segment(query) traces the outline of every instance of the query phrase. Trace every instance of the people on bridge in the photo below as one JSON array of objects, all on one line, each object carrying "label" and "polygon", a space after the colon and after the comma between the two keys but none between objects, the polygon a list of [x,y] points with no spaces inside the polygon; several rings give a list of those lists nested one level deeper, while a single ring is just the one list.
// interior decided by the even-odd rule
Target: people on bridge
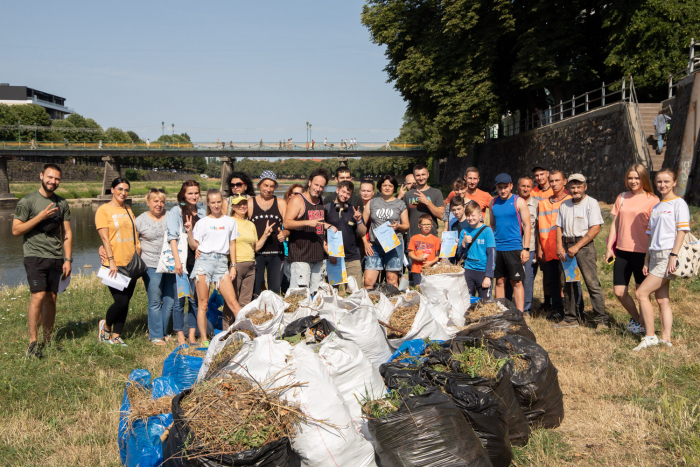
[{"label": "people on bridge", "polygon": [[[336,196],[331,201],[325,202],[324,207],[325,222],[329,224],[329,228],[342,233],[345,257],[344,258],[347,276],[354,278],[359,287],[363,282],[362,270],[360,262],[361,256],[358,246],[358,237],[363,238],[367,232],[367,228],[364,222],[362,206],[357,206],[351,203],[355,185],[349,180],[340,180],[336,186]],[[335,264],[336,258],[330,256],[328,260]]]},{"label": "people on bridge", "polygon": [[[278,186],[277,177],[274,171],[265,171],[261,172],[258,188],[259,194],[248,199],[248,216],[255,226],[257,237],[267,239],[255,252],[255,279],[253,295],[258,297],[267,276],[267,289],[279,294],[281,283],[281,273],[284,257],[284,249],[283,244],[289,232],[285,230],[283,221],[286,213],[287,205],[284,199],[279,199],[274,193]],[[268,227],[268,223],[273,226],[272,234],[264,237]]]},{"label": "people on bridge", "polygon": [[[600,332],[608,329],[608,317],[605,310],[604,294],[597,275],[597,254],[593,240],[600,231],[600,226],[604,224],[598,201],[586,194],[587,185],[585,177],[581,174],[572,174],[568,179],[567,189],[572,197],[562,202],[556,221],[557,231],[557,255],[562,262],[575,258],[582,277],[586,284],[595,316],[596,332]],[[566,274],[561,274],[560,281],[564,287],[564,318],[562,322],[552,325],[557,328],[574,328],[579,326],[580,316],[577,309],[577,281],[570,281]]]},{"label": "people on bridge", "polygon": [[284,219],[284,228],[289,231],[290,288],[308,287],[313,294],[323,280],[325,270],[324,256],[327,252],[327,244],[325,238],[324,207],[321,197],[329,179],[329,175],[326,169],[319,167],[312,171],[309,175],[306,188],[303,193],[290,199]]},{"label": "people on bridge", "polygon": [[391,150],[390,143],[388,139],[386,141],[386,150],[389,151]]},{"label": "people on bridge", "polygon": [[[636,291],[636,296],[639,301],[645,327],[645,334],[635,351],[661,344],[671,347],[671,335],[673,316],[669,298],[669,283],[674,278],[673,274],[679,266],[678,255],[683,245],[686,234],[690,231],[690,212],[687,204],[683,199],[675,194],[677,183],[677,173],[669,168],[662,168],[655,176],[656,189],[661,195],[661,200],[652,210],[646,233],[649,235],[647,256],[645,257],[644,272],[646,277]],[[661,327],[661,339],[655,335],[654,312],[650,299],[650,293],[654,293],[658,304]]]},{"label": "people on bridge", "polygon": [[[240,236],[236,221],[223,213],[225,203],[219,189],[208,189],[207,194],[207,214],[205,218],[199,220],[193,228],[191,218],[187,217],[185,227],[188,234],[189,247],[196,250],[195,261],[190,277],[195,280],[198,298],[197,326],[199,330],[202,345],[207,348],[209,344],[207,334],[207,320],[206,315],[209,296],[210,284],[214,283],[223,297],[224,301],[235,317],[240,309],[232,282],[236,277],[237,273],[236,252],[236,239]],[[243,198],[239,195],[236,199]],[[231,261],[229,265],[229,254]]]},{"label": "people on bridge", "polygon": [[327,148],[327,138],[324,138],[324,150],[328,149]]},{"label": "people on bridge", "polygon": [[109,286],[109,290],[113,298],[113,304],[107,309],[105,318],[98,323],[98,341],[120,346],[126,346],[121,336],[129,310],[129,304],[134,292],[139,277],[131,277],[126,267],[140,254],[141,247],[135,226],[135,218],[130,207],[126,202],[130,192],[130,182],[124,178],[115,178],[111,185],[112,200],[98,208],[95,215],[95,225],[101,239],[106,255],[107,263],[102,265],[109,268],[109,277],[116,279],[118,272],[130,279],[128,285],[122,290]]},{"label": "people on bridge", "polygon": [[[12,235],[23,236],[23,247],[24,265],[31,295],[28,311],[29,344],[26,352],[27,356],[42,357],[43,351],[51,342],[56,312],[56,300],[61,280],[69,277],[72,270],[72,242],[73,236],[70,223],[71,215],[70,207],[65,199],[55,194],[60,184],[62,173],[60,167],[54,164],[45,164],[39,175],[41,185],[38,190],[23,197],[17,204],[12,225]],[[41,344],[38,340],[38,328],[41,324],[43,337]]]},{"label": "people on bridge", "polygon": [[634,334],[643,334],[645,330],[642,317],[628,291],[630,279],[634,276],[636,287],[639,288],[645,277],[643,272],[648,241],[646,230],[649,223],[652,210],[659,202],[659,198],[654,194],[648,172],[645,167],[640,164],[633,164],[627,171],[625,175],[625,183],[627,191],[618,196],[613,206],[611,213],[613,217],[608,238],[605,259],[607,263],[614,261],[613,284],[613,290],[615,295],[630,316],[630,320],[626,328],[630,332]]},{"label": "people on bridge", "polygon": [[[384,270],[386,274],[386,281],[398,288],[403,265],[405,242],[402,234],[409,230],[409,216],[406,204],[403,200],[397,199],[394,195],[398,187],[398,183],[392,175],[382,175],[377,183],[380,191],[380,197],[371,199],[365,207],[363,214],[363,222],[370,227],[369,236],[370,248],[366,249],[365,264],[364,287],[371,290],[377,281],[380,271]],[[386,252],[373,231],[387,222],[396,233],[400,242],[399,246]]]},{"label": "people on bridge", "polygon": [[491,203],[490,224],[494,231],[496,246],[496,265],[493,277],[496,279],[495,298],[502,298],[506,296],[506,280],[510,281],[513,291],[513,301],[518,310],[523,311],[525,297],[523,283],[525,276],[523,265],[529,260],[530,238],[529,212],[526,202],[517,195],[512,193],[513,184],[510,175],[501,172],[495,179],[498,195]]},{"label": "people on bridge", "polygon": [[523,176],[518,181],[518,192],[520,197],[526,202],[529,212],[530,238],[529,260],[524,264],[525,278],[523,283],[525,296],[523,313],[529,316],[532,312],[532,303],[534,287],[534,281],[538,267],[536,256],[537,233],[535,229],[537,220],[537,212],[539,201],[532,196],[533,180],[530,176]]},{"label": "people on bridge", "polygon": [[[191,295],[187,297],[175,298],[173,308],[173,330],[177,335],[179,345],[184,344],[185,340],[184,329],[189,328],[189,344],[196,344],[198,301],[196,286],[194,279],[190,278],[190,274],[194,267],[196,251],[188,245],[187,228],[193,228],[198,221],[206,217],[206,204],[200,202],[200,184],[193,180],[186,180],[182,185],[177,197],[177,205],[171,208],[166,216],[167,230],[167,239],[171,246],[171,251],[176,253],[180,250],[179,246],[186,250],[186,260],[183,266],[181,258],[182,252],[173,255],[175,264],[174,273],[188,279]],[[189,304],[186,327],[184,312],[186,299]]]}]

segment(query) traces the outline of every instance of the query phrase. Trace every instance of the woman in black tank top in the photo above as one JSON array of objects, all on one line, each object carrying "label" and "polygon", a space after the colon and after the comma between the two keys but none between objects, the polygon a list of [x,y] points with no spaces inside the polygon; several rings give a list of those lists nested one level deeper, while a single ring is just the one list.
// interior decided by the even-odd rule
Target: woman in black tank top
[{"label": "woman in black tank top", "polygon": [[264,171],[258,184],[260,194],[249,200],[249,210],[250,220],[254,223],[259,239],[263,234],[268,223],[273,226],[273,235],[269,236],[262,248],[256,254],[256,274],[253,295],[258,297],[265,281],[265,275],[267,271],[267,289],[279,294],[281,282],[281,271],[284,258],[283,242],[285,237],[282,224],[286,208],[286,203],[274,195],[274,191],[277,187],[276,176],[272,171]]}]

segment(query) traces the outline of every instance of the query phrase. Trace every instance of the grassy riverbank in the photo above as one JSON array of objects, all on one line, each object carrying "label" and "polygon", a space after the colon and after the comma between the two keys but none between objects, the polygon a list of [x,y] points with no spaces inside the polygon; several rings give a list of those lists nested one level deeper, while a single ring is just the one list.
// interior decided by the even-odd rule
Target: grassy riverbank
[{"label": "grassy riverbank", "polygon": [[[629,319],[612,294],[612,267],[603,264],[602,255],[607,226],[595,242],[599,252],[599,269],[612,325],[610,332],[597,336],[591,328],[556,331],[542,318],[533,318],[530,322],[539,342],[549,353],[559,372],[560,383],[565,396],[565,419],[559,429],[535,431],[527,447],[515,449],[515,465],[520,466],[604,465],[619,466],[697,465],[700,455],[700,360],[700,315],[697,311],[700,298],[700,280],[672,282],[671,294],[674,317],[673,348],[658,348],[636,354],[630,351],[639,340],[623,331]],[[75,276],[67,294],[60,295],[55,334],[62,351],[49,350],[43,360],[26,359],[26,316],[29,294],[26,287],[0,289],[0,407],[4,408],[0,426],[0,465],[49,466],[82,465],[118,466],[117,429],[118,413],[125,381],[131,369],[146,368],[155,377],[160,375],[163,359],[176,346],[155,347],[147,340],[146,297],[142,282],[137,287],[124,335],[128,348],[113,348],[96,342],[97,324],[111,300],[106,288],[93,276]],[[700,227],[700,210],[693,209],[693,231]],[[590,313],[590,304],[586,294],[586,308]]]}]

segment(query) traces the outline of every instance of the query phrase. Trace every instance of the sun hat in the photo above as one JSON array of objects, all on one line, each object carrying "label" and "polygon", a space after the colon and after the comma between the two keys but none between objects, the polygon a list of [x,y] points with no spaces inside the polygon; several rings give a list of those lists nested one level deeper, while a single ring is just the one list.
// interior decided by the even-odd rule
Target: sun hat
[{"label": "sun hat", "polygon": [[237,196],[231,198],[231,204],[234,205],[238,204],[242,202],[247,202],[247,198],[241,195],[237,195]]}]

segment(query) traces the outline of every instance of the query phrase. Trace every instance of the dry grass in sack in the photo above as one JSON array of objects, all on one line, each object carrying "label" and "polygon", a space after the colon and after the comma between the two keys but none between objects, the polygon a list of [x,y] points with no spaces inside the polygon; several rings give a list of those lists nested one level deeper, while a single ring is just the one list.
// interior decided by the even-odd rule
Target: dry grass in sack
[{"label": "dry grass in sack", "polygon": [[[515,353],[515,350],[510,342],[506,340],[505,345],[509,350],[509,355],[514,362],[515,372],[516,373],[527,370],[529,366],[529,361],[520,354]],[[499,331],[492,333],[488,336],[490,337]]]},{"label": "dry grass in sack", "polygon": [[300,302],[306,298],[305,294],[298,293],[287,297],[283,299],[285,303],[289,304],[289,307],[285,311],[285,313],[294,313],[300,307]]},{"label": "dry grass in sack", "polygon": [[381,299],[381,295],[377,294],[369,294],[369,297],[373,304],[373,305],[377,305]]},{"label": "dry grass in sack", "polygon": [[200,357],[204,357],[206,353],[206,349],[202,349],[195,345],[191,345],[187,347],[183,347],[178,350],[178,354],[188,356]]},{"label": "dry grass in sack", "polygon": [[129,430],[135,421],[141,420],[145,423],[149,417],[170,413],[173,396],[165,396],[153,400],[151,390],[145,388],[141,385],[132,381],[126,389],[127,394],[131,408],[126,420]]},{"label": "dry grass in sack", "polygon": [[274,315],[267,311],[267,307],[263,303],[262,308],[252,313],[247,314],[246,318],[250,319],[253,323],[253,324],[257,326],[265,323],[273,319]]},{"label": "dry grass in sack", "polygon": [[192,435],[188,445],[188,451],[223,455],[230,455],[243,451],[260,447],[281,438],[294,436],[299,422],[303,419],[303,415],[296,407],[281,399],[280,395],[295,385],[266,390],[262,389],[257,383],[252,383],[240,376],[236,375],[231,378],[223,378],[203,383],[194,387],[192,391],[181,403],[182,410]]},{"label": "dry grass in sack", "polygon": [[257,336],[252,330],[246,329],[236,329],[235,332],[240,332],[245,334],[252,340],[254,340]]},{"label": "dry grass in sack", "polygon": [[388,323],[391,327],[397,330],[388,329],[388,338],[403,338],[410,330],[421,305],[419,304],[409,306],[402,306],[395,309],[390,318]]},{"label": "dry grass in sack", "polygon": [[508,310],[503,307],[497,302],[492,302],[484,304],[480,301],[478,301],[475,306],[468,313],[467,317],[471,320],[477,320],[484,317],[500,314]]},{"label": "dry grass in sack", "polygon": [[483,347],[465,347],[461,353],[452,353],[452,360],[459,362],[459,370],[463,373],[468,374],[473,378],[476,376],[495,379],[500,369],[507,363],[508,359],[495,357],[488,349]]},{"label": "dry grass in sack", "polygon": [[400,407],[404,400],[404,396],[401,395],[400,390],[410,389],[408,396],[415,395],[420,395],[425,392],[425,388],[421,386],[410,387],[404,383],[398,390],[391,390],[384,398],[370,400],[365,396],[360,402],[364,418],[371,419],[378,419],[397,411]]},{"label": "dry grass in sack", "polygon": [[212,358],[205,379],[209,378],[216,373],[223,367],[238,353],[245,342],[240,340],[238,341],[231,341],[217,354]]},{"label": "dry grass in sack", "polygon": [[439,274],[463,273],[464,269],[458,265],[455,265],[448,262],[439,262],[432,267],[427,268],[423,268],[421,274],[424,276],[429,276]]}]

